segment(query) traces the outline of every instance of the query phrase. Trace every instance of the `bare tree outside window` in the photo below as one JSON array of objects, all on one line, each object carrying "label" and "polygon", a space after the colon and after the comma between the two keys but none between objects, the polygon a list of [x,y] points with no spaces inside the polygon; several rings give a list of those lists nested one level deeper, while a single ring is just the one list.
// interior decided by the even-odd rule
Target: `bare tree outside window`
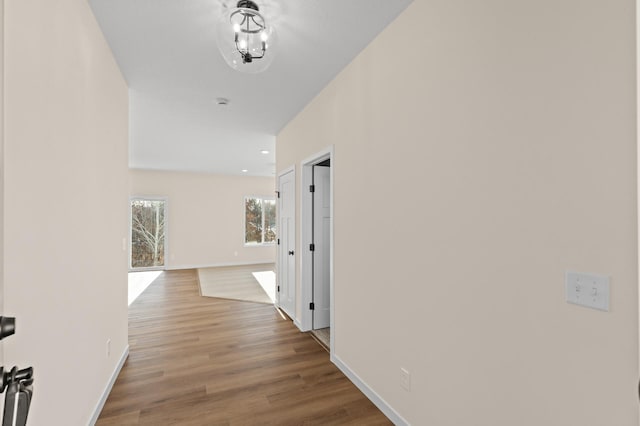
[{"label": "bare tree outside window", "polygon": [[276,204],[275,200],[268,200],[263,200],[264,218],[264,243],[274,243],[276,239]]},{"label": "bare tree outside window", "polygon": [[245,244],[250,245],[254,245],[274,243],[276,238],[276,204],[274,199],[265,199],[257,197],[245,197]]},{"label": "bare tree outside window", "polygon": [[131,268],[139,268],[160,267],[165,265],[165,201],[161,200],[137,199],[131,199]]}]

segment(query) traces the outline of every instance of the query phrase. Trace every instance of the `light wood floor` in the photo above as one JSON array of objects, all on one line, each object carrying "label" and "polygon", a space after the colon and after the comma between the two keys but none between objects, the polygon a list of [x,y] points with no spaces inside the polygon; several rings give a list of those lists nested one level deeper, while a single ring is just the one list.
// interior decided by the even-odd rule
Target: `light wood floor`
[{"label": "light wood floor", "polygon": [[308,334],[300,333],[290,320],[284,320],[272,305],[200,297],[195,270],[164,272],[129,308],[129,333],[130,353],[96,425],[391,425],[388,419],[330,362],[328,353]]}]

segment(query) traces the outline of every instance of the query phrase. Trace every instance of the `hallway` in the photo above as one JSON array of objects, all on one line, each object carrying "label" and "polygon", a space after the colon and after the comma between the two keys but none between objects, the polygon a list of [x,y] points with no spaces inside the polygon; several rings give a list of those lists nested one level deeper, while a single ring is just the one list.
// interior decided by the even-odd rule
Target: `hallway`
[{"label": "hallway", "polygon": [[327,352],[310,336],[301,332],[289,321],[285,321],[271,305],[201,297],[198,290],[196,270],[164,271],[129,308],[129,334],[130,354],[96,425],[162,425],[169,424],[192,425],[249,425],[350,424],[387,425],[392,423],[329,361]]}]

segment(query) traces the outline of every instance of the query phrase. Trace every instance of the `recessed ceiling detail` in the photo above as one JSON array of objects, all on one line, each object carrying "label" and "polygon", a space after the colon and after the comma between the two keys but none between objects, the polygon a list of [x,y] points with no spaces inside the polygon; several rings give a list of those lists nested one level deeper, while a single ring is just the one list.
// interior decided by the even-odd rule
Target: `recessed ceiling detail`
[{"label": "recessed ceiling detail", "polygon": [[[253,0],[268,25],[273,25],[278,31],[277,56],[267,70],[258,74],[238,73],[228,66],[217,48],[219,18],[237,8],[239,0],[191,0],[187,2],[171,0],[88,0],[130,88],[130,144],[129,163],[131,168],[189,171],[239,175],[244,168],[248,176],[273,176],[275,159],[275,135],[305,106],[385,27],[408,6],[411,0]],[[224,108],[212,100],[218,96],[233,100]],[[353,16],[368,24],[353,31]]]}]

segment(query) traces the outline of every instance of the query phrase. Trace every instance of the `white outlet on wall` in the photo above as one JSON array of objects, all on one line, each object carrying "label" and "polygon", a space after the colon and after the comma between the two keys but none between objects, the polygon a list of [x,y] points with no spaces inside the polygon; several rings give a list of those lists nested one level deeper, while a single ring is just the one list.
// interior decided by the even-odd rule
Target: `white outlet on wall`
[{"label": "white outlet on wall", "polygon": [[409,392],[411,389],[411,377],[410,373],[407,369],[403,368],[400,368],[400,383],[402,388]]},{"label": "white outlet on wall", "polygon": [[106,342],[106,355],[108,359],[110,357],[111,349],[111,341],[109,338]]}]

